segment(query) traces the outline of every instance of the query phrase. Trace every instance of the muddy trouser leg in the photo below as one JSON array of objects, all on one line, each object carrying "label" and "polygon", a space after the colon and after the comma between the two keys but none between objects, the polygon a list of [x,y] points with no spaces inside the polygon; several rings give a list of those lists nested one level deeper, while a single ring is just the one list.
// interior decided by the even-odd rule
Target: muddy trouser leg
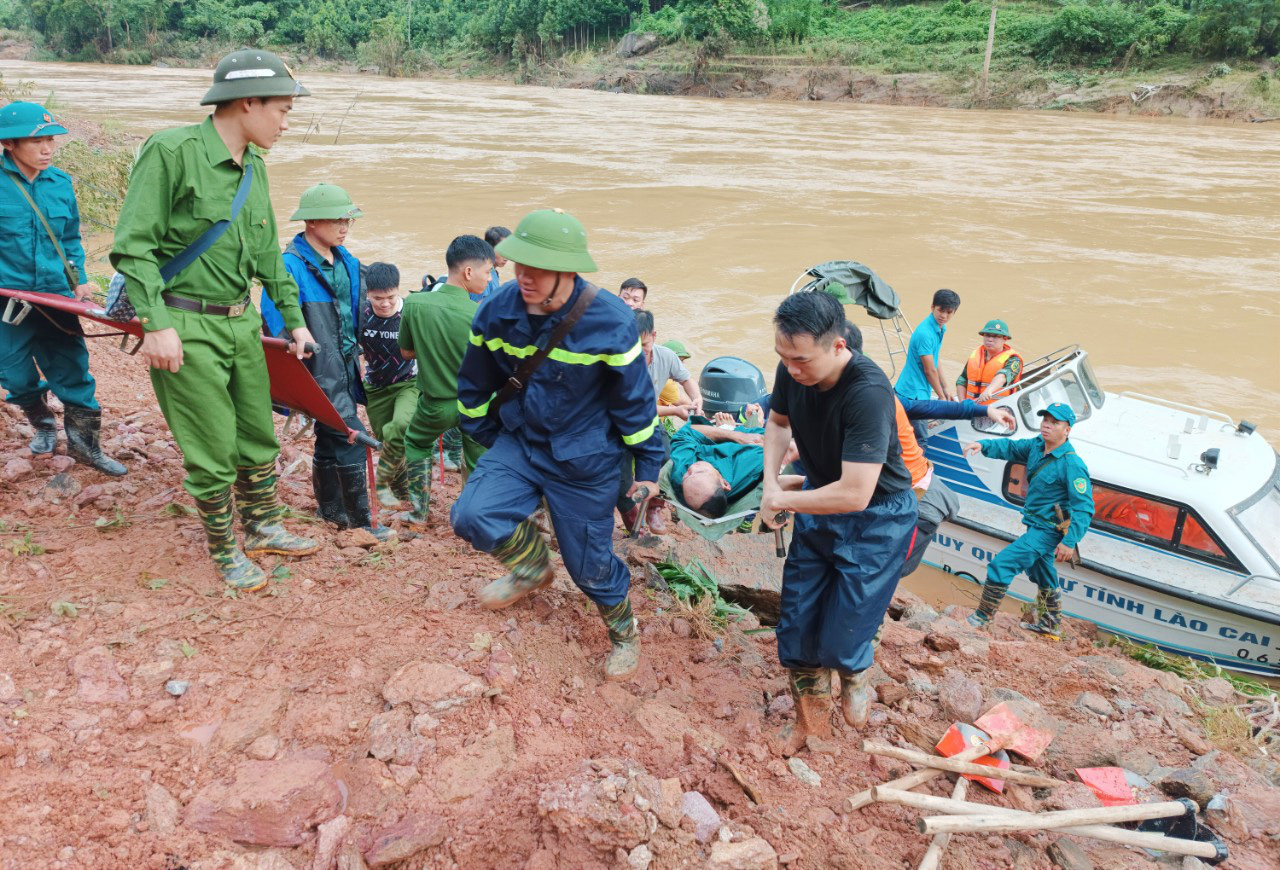
[{"label": "muddy trouser leg", "polygon": [[970,618],[971,623],[983,625],[991,620],[1007,592],[1008,586],[1017,575],[1028,571],[1044,551],[1046,541],[1052,541],[1058,536],[1054,532],[1028,527],[1026,531],[997,555],[988,566],[982,600],[977,611]]},{"label": "muddy trouser leg", "polygon": [[[32,311],[22,323],[16,325],[0,323],[0,381],[8,392],[8,401],[21,406],[40,401],[46,390],[52,391],[65,406],[72,405],[91,410],[100,409],[95,397],[95,382],[88,369],[89,361],[87,347],[83,336],[65,334],[39,312]],[[67,330],[79,331],[79,322],[76,316],[62,312],[47,311],[47,315]],[[41,380],[41,372],[48,381]]]},{"label": "muddy trouser leg", "polygon": [[[476,467],[450,511],[450,519],[454,532],[481,552],[492,553],[515,533],[518,526],[533,514],[542,495],[542,474],[532,467],[528,457],[528,448],[521,437],[503,432],[491,448],[480,457]],[[413,443],[406,443],[407,454],[412,457]]]},{"label": "muddy trouser leg", "polygon": [[1037,585],[1038,591],[1036,613],[1036,623],[1045,633],[1056,634],[1060,628],[1062,604],[1059,578],[1054,560],[1054,550],[1061,538],[1053,533],[1053,549],[1041,553],[1039,558],[1027,568],[1027,576]]},{"label": "muddy trouser leg", "polygon": [[414,411],[405,428],[404,441],[404,451],[408,494],[411,510],[407,518],[410,522],[425,523],[429,515],[433,465],[436,457],[437,441],[446,430],[455,426],[458,414],[456,400],[433,399],[419,395],[415,403]]}]

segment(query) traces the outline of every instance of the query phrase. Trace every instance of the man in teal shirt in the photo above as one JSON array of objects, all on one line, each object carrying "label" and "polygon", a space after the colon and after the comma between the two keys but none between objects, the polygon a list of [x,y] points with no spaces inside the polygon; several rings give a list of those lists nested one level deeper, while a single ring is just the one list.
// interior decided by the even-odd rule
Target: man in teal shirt
[{"label": "man in teal shirt", "polygon": [[748,494],[761,483],[763,475],[763,429],[743,427],[728,429],[690,422],[675,432],[671,439],[670,462],[670,478],[676,494],[687,507],[709,518],[719,518],[726,512],[728,504]]},{"label": "man in teal shirt", "polygon": [[1067,439],[1077,416],[1066,403],[1054,403],[1037,413],[1041,418],[1041,436],[1017,440],[989,439],[965,445],[964,454],[970,456],[980,452],[985,456],[1026,465],[1026,489],[1023,508],[1023,523],[1028,530],[994,558],[989,567],[980,606],[968,619],[970,624],[981,628],[991,621],[1013,578],[1024,571],[1039,589],[1036,621],[1021,626],[1055,640],[1059,638],[1062,604],[1055,562],[1071,560],[1095,513],[1088,467]]}]

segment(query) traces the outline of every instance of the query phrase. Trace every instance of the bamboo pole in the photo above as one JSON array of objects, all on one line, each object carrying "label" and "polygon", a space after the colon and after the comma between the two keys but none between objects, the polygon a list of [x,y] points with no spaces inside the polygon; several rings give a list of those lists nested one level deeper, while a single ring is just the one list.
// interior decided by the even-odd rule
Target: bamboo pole
[{"label": "bamboo pole", "polygon": [[[940,833],[935,835],[917,870],[938,870],[942,856],[949,843],[951,835],[950,833]],[[959,775],[951,796],[952,800],[963,801],[967,793],[970,780]]]},{"label": "bamboo pole", "polygon": [[1110,824],[1186,815],[1194,810],[1178,800],[1155,803],[1106,807],[1095,807],[1062,811],[1037,813],[1030,819],[1016,819],[1002,813],[991,813],[983,815],[944,815],[919,820],[919,829],[926,834],[955,833],[1007,833],[1030,830],[1049,830],[1095,824]]},{"label": "bamboo pole", "polygon": [[929,755],[925,753],[901,748],[871,740],[863,740],[862,750],[867,753],[901,760],[938,770],[985,777],[1037,787],[1045,787],[1050,788],[1065,785],[1063,781],[1035,773],[1027,773],[1015,770],[975,764],[968,761]]},{"label": "bamboo pole", "polygon": [[[1067,828],[1057,829],[1056,833],[1085,837],[1098,840],[1204,858],[1224,858],[1225,854],[1219,850],[1219,845],[1212,842],[1199,842],[1152,833],[1131,831],[1106,825],[1082,825]],[[961,801],[876,786],[872,789],[874,801],[902,805],[929,811],[967,815],[998,813],[1022,819],[1034,818],[1036,814],[1010,809]]]},{"label": "bamboo pole", "polygon": [[[908,790],[928,782],[944,773],[936,767],[917,771],[881,785],[881,788]],[[866,806],[874,801],[873,793],[874,789],[868,788],[846,799],[845,808],[846,812],[853,812]],[[991,753],[986,743],[971,747],[951,757],[952,760],[969,761]]]}]

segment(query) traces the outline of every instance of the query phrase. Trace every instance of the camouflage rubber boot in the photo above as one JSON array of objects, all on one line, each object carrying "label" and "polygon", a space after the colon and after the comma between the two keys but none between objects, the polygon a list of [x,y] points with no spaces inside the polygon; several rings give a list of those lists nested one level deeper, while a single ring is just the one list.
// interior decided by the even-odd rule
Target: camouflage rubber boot
[{"label": "camouflage rubber boot", "polygon": [[479,593],[480,602],[486,609],[497,610],[510,606],[552,582],[555,573],[550,561],[550,551],[533,521],[525,520],[519,524],[511,536],[502,543],[491,553],[510,569],[509,573],[485,586]]},{"label": "camouflage rubber boot", "polygon": [[412,509],[397,515],[406,523],[416,525],[426,524],[429,516],[433,465],[433,457],[428,456],[422,459],[406,460],[404,466],[407,480],[408,500]]},{"label": "camouflage rubber boot", "polygon": [[51,454],[55,451],[57,440],[57,421],[53,412],[48,406],[43,393],[38,400],[31,404],[20,406],[34,430],[34,435],[29,444],[29,449],[33,455]]},{"label": "camouflage rubber boot", "polygon": [[631,677],[637,671],[640,655],[640,640],[637,623],[628,598],[624,598],[621,602],[611,607],[596,604],[607,628],[612,650],[605,659],[604,672],[606,681],[622,681]]},{"label": "camouflage rubber boot", "polygon": [[397,457],[390,456],[385,452],[379,456],[376,468],[375,479],[376,492],[379,503],[383,508],[395,510],[402,507],[402,500],[395,491],[395,483],[398,477],[403,476],[405,472],[405,461],[403,456]]},{"label": "camouflage rubber boot", "polygon": [[462,468],[463,460],[463,444],[461,432],[456,428],[451,428],[442,434],[444,454],[443,471],[456,472]]},{"label": "camouflage rubber boot", "polygon": [[407,467],[407,463],[402,457],[401,461],[397,463],[395,475],[391,478],[390,487],[395,498],[402,502],[408,501],[409,497]]},{"label": "camouflage rubber boot", "polygon": [[366,467],[364,463],[349,465],[337,466],[337,471],[341,500],[350,527],[363,529],[369,532],[380,542],[386,542],[396,537],[394,530],[380,524],[374,525],[370,505]]},{"label": "camouflage rubber boot", "polygon": [[840,702],[841,713],[845,721],[850,727],[860,729],[867,724],[870,711],[870,694],[868,669],[856,673],[841,671],[840,676],[841,693]]},{"label": "camouflage rubber boot", "polygon": [[258,466],[237,468],[236,498],[242,523],[245,530],[245,554],[251,557],[264,555],[303,556],[315,553],[320,547],[316,541],[290,533],[281,522],[288,510],[277,499],[277,482],[274,460]]},{"label": "camouflage rubber boot", "polygon": [[224,490],[208,500],[195,499],[197,511],[205,530],[211,557],[220,577],[231,588],[243,591],[254,591],[266,586],[268,578],[264,571],[246,556],[237,545],[233,530],[232,494],[230,490]]},{"label": "camouflage rubber boot", "polygon": [[984,628],[990,623],[1007,591],[1007,587],[988,582],[983,585],[983,593],[978,609],[967,618],[968,624],[976,628]]},{"label": "camouflage rubber boot", "polygon": [[1037,597],[1036,618],[1035,622],[1020,622],[1020,628],[1043,636],[1051,640],[1061,640],[1061,623],[1062,605],[1061,592],[1057,589],[1041,589]]},{"label": "camouflage rubber boot", "polygon": [[789,756],[794,755],[804,748],[810,735],[821,739],[831,739],[833,735],[831,724],[832,703],[831,672],[826,668],[804,668],[800,669],[789,669],[788,674],[790,689],[794,703],[796,721],[788,730],[784,729],[784,742],[783,754]]}]

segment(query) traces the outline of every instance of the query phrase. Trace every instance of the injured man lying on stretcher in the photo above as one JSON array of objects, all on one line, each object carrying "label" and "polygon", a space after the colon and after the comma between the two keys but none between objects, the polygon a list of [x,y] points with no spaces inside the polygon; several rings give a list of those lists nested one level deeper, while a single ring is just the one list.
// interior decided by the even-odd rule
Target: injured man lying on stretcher
[{"label": "injured man lying on stretcher", "polygon": [[[670,464],[670,483],[676,497],[685,506],[708,518],[722,518],[730,504],[748,494],[760,485],[763,475],[763,429],[758,427],[714,425],[704,418],[692,417],[689,423],[677,430],[671,439]],[[798,455],[793,444],[785,459],[787,463],[794,461]]]}]

